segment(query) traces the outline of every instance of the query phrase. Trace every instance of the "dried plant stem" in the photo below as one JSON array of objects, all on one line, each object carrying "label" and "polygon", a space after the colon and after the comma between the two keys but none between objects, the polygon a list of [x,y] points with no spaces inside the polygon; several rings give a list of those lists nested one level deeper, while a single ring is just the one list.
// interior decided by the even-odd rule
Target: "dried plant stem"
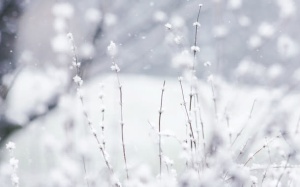
[{"label": "dried plant stem", "polygon": [[230,118],[227,111],[227,105],[225,108],[224,114],[226,122],[226,123],[228,130],[229,145],[231,145],[232,141],[232,135],[230,127]]},{"label": "dried plant stem", "polygon": [[[105,136],[105,127],[104,123],[105,117],[105,113],[104,102],[102,93],[99,97],[102,107],[101,110],[101,122],[100,126],[102,135],[103,140]],[[103,143],[103,146],[105,150],[105,141],[101,142]]]},{"label": "dried plant stem", "polygon": [[289,160],[291,156],[291,154],[289,154],[285,165],[284,170],[278,179],[276,186],[277,187],[279,186],[280,181],[282,178],[287,168],[289,161]]},{"label": "dried plant stem", "polygon": [[[193,94],[193,90],[195,89],[193,85],[193,80],[195,76],[196,57],[197,51],[196,49],[197,47],[198,28],[200,26],[199,21],[200,14],[202,5],[199,5],[199,9],[196,21],[195,27],[194,44],[194,49],[192,49],[193,53],[193,62],[191,72],[191,84],[192,84],[190,88],[189,101],[189,111],[191,114],[192,106]],[[195,138],[193,137],[195,136],[191,135],[193,139]],[[191,141],[191,145],[192,147],[192,143]]]},{"label": "dried plant stem", "polygon": [[244,164],[245,167],[255,156],[269,145],[274,139],[271,140],[264,145],[253,154]]},{"label": "dried plant stem", "polygon": [[236,156],[236,160],[237,162],[242,155],[243,155],[245,150],[247,146],[249,141],[251,140],[248,138],[242,149],[240,151],[237,157]]},{"label": "dried plant stem", "polygon": [[[202,5],[199,5],[199,8],[196,22],[197,24],[195,25],[195,29],[194,42],[194,46],[197,46],[198,28],[199,26],[198,22],[199,24],[199,20],[201,11]],[[195,49],[193,52],[194,58],[194,60],[192,68],[193,72],[195,70],[195,66],[196,64],[195,60],[197,51]]]},{"label": "dried plant stem", "polygon": [[[206,158],[206,145],[205,138],[204,127],[204,123],[202,117],[201,111],[199,98],[198,91],[197,89],[197,92],[195,96],[196,98],[197,108],[199,112],[199,116],[201,128],[201,132],[203,144],[203,152],[205,165],[207,165]],[[198,136],[200,136],[199,134],[198,132]],[[200,144],[200,140],[198,140],[199,142]]]},{"label": "dried plant stem", "polygon": [[[194,117],[196,130],[197,142],[199,145],[200,143],[200,131],[198,125],[198,115],[197,108],[198,110],[197,103],[197,99],[194,99],[194,109],[195,107],[194,112]],[[200,113],[199,115],[201,115]]]},{"label": "dried plant stem", "polygon": [[84,168],[85,176],[85,180],[87,184],[87,187],[91,186],[89,184],[89,182],[87,176],[87,172],[86,167],[85,160],[84,156],[82,156],[83,168]]},{"label": "dried plant stem", "polygon": [[[92,125],[92,123],[89,119],[87,112],[84,108],[84,103],[83,96],[80,91],[80,86],[81,88],[82,81],[76,81],[74,78],[74,82],[76,83],[77,88],[77,92],[79,95],[80,101],[83,109],[83,113],[88,123],[88,125],[97,143],[99,149],[104,159],[105,163],[111,174],[112,176],[114,173],[114,172],[111,165],[110,165],[107,154],[103,147],[103,144],[101,143],[100,142],[97,134],[95,130]],[[79,75],[80,71],[79,66],[80,68],[80,63],[79,63],[76,51],[76,47],[74,41],[73,36],[70,32],[67,36],[68,36],[70,42],[72,47],[73,59],[73,65],[76,69],[76,74],[77,78],[81,79]]]},{"label": "dried plant stem", "polygon": [[300,116],[299,116],[296,126],[295,134],[298,134],[299,132],[300,118]]},{"label": "dried plant stem", "polygon": [[262,185],[264,182],[264,181],[266,178],[269,167],[270,166],[268,166],[265,171],[263,175],[263,177],[261,183]]},{"label": "dried plant stem", "polygon": [[[268,154],[269,160],[269,165],[266,169],[263,176],[261,184],[263,184],[264,181],[267,175],[267,173],[269,169],[270,165],[271,167],[272,162],[270,150],[269,145],[267,145]],[[266,143],[267,141],[267,137],[265,137]]]},{"label": "dried plant stem", "polygon": [[232,134],[230,128],[230,119],[227,113],[226,115],[226,123],[228,128],[229,134],[228,132],[229,140],[230,145],[232,142]]},{"label": "dried plant stem", "polygon": [[159,156],[160,172],[160,178],[161,180],[162,166],[162,153],[161,138],[161,119],[163,111],[162,107],[163,103],[163,99],[165,88],[165,82],[164,80],[163,85],[161,93],[160,105],[159,114],[158,126],[159,126],[158,130],[159,134]]},{"label": "dried plant stem", "polygon": [[192,140],[191,140],[193,143],[196,150],[196,143],[193,130],[191,121],[189,113],[186,105],[185,98],[183,90],[182,81],[183,80],[179,79],[180,86],[182,95],[183,103],[184,108],[186,113],[187,118],[189,127],[190,128],[190,132]]},{"label": "dried plant stem", "polygon": [[212,79],[210,82],[212,94],[213,98],[212,97],[214,105],[214,109],[216,120],[218,120],[218,113],[217,106],[216,97],[215,90]]},{"label": "dried plant stem", "polygon": [[241,135],[249,123],[250,119],[251,121],[252,115],[256,101],[256,99],[254,99],[251,109],[251,110],[246,123],[242,128],[237,134],[237,135],[234,140],[231,144],[231,148],[233,146],[236,141]]},{"label": "dried plant stem", "polygon": [[[238,160],[243,154],[246,148],[246,146],[247,146],[250,139],[248,138],[242,149],[240,150],[238,155],[237,156],[235,160],[237,163]],[[228,171],[226,171],[223,178],[225,179],[223,180],[228,180],[232,178],[230,178],[226,179],[227,175],[228,175]]]},{"label": "dried plant stem", "polygon": [[[123,93],[122,86],[120,80],[118,71],[115,71],[117,79],[118,84],[119,92],[120,115],[121,135],[122,143],[123,157],[125,164],[126,175],[127,179],[129,179],[129,175],[127,161],[125,145],[124,134],[124,126],[123,109]],[[113,58],[112,63],[115,67],[116,65],[116,64]]]},{"label": "dried plant stem", "polygon": [[[107,154],[105,150],[104,151],[103,143],[101,143],[95,130],[92,125],[92,122],[90,121],[87,113],[86,110],[83,110],[83,113],[88,123],[88,125],[96,141],[100,151],[105,161],[105,163],[107,167],[110,171],[113,176],[114,173],[112,167],[109,162]],[[80,96],[80,100],[83,108],[84,108],[84,103],[83,96]]]}]

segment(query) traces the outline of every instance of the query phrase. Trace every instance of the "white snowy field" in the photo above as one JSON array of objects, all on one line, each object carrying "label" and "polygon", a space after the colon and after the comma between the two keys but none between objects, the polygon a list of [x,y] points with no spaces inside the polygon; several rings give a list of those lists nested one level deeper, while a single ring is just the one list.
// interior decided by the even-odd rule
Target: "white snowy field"
[{"label": "white snowy field", "polygon": [[[123,182],[125,175],[121,139],[119,93],[115,74],[105,74],[84,82],[82,87],[84,106],[82,106],[75,90],[61,91],[59,86],[63,85],[63,81],[58,84],[46,73],[40,74],[26,71],[20,75],[21,83],[16,84],[10,95],[7,116],[18,121],[26,120],[22,114],[27,114],[33,111],[41,111],[46,100],[56,94],[60,95],[58,106],[43,117],[39,118],[13,135],[8,140],[16,143],[14,155],[19,161],[18,175],[20,179],[20,186],[86,186],[85,175],[91,186],[97,185],[103,186],[108,185],[104,179],[108,177],[105,163],[94,138],[89,129],[87,121],[83,114],[85,109],[89,119],[102,140],[100,127],[102,115],[101,109],[105,106],[104,135],[108,157],[116,174]],[[298,93],[285,87],[275,89],[263,87],[232,84],[223,81],[216,76],[212,82],[204,80],[199,80],[199,104],[201,116],[203,121],[206,147],[216,140],[211,135],[217,134],[227,155],[223,155],[225,160],[229,158],[241,164],[245,163],[251,154],[255,154],[252,160],[247,165],[248,174],[242,174],[246,181],[261,181],[263,169],[272,165],[281,166],[286,163],[286,155],[298,147],[295,142],[298,138],[296,132],[300,109]],[[158,127],[158,112],[160,104],[161,89],[164,79],[166,82],[162,118],[162,134],[176,137],[163,137],[162,144],[163,155],[172,160],[179,180],[187,173],[186,165],[187,153],[183,149],[183,143],[186,138],[186,118],[179,81],[169,77],[164,78],[138,75],[120,75],[123,90],[124,132],[128,166],[132,181],[127,182],[127,186],[142,186],[150,181],[155,181],[155,177],[159,174],[158,135],[156,131]],[[9,179],[10,171],[8,151],[2,148],[2,161],[0,167],[1,178],[0,186],[5,186],[10,183]],[[197,127],[193,112],[191,117],[195,135],[201,147],[203,142],[201,134],[200,118],[197,116]],[[239,160],[234,160],[246,143],[252,146],[246,149]],[[298,170],[292,168],[284,182],[294,177]],[[183,80],[186,101],[188,101],[189,85]],[[237,134],[245,125],[245,129],[235,143],[231,145]],[[213,86],[216,98],[216,108],[214,106],[211,82]],[[99,99],[99,93],[104,93],[104,106]],[[269,172],[270,177],[277,181],[276,172]],[[297,159],[293,158],[288,164],[297,164]],[[203,147],[200,148],[198,156],[202,159]],[[268,147],[256,153],[264,144]],[[163,165],[163,173],[169,173],[167,169]],[[231,186],[230,182],[222,181],[227,185]],[[215,157],[213,163],[220,162]],[[135,178],[140,179],[139,183],[133,180]],[[283,138],[285,134],[289,135],[287,139]],[[155,131],[149,123],[155,126]],[[172,186],[171,181],[167,186]],[[228,136],[232,131],[232,137]],[[28,74],[32,77],[27,79]],[[195,182],[192,186],[200,183]]]}]

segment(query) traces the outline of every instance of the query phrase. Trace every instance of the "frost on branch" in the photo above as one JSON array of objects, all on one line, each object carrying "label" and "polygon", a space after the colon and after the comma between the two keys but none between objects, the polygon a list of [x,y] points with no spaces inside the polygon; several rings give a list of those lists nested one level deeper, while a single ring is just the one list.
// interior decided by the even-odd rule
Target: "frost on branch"
[{"label": "frost on branch", "polygon": [[112,40],[107,48],[107,52],[109,56],[114,57],[117,53],[118,52],[117,49],[116,45]]},{"label": "frost on branch", "polygon": [[15,147],[15,143],[11,142],[8,142],[6,145],[6,149],[10,150],[10,151],[15,149],[16,145]]},{"label": "frost on branch", "polygon": [[170,23],[166,23],[165,26],[168,30],[171,30],[172,29],[172,25]]},{"label": "frost on branch", "polygon": [[200,27],[202,25],[198,22],[194,22],[193,25],[193,26],[197,26]]},{"label": "frost on branch", "polygon": [[197,46],[192,46],[191,49],[191,51],[195,53],[196,52],[200,52],[200,48]]},{"label": "frost on branch", "polygon": [[80,76],[76,75],[73,77],[73,81],[78,85],[81,86],[83,83],[83,81]]},{"label": "frost on branch", "polygon": [[115,72],[120,72],[120,69],[117,64],[113,64],[111,67],[111,70]]}]

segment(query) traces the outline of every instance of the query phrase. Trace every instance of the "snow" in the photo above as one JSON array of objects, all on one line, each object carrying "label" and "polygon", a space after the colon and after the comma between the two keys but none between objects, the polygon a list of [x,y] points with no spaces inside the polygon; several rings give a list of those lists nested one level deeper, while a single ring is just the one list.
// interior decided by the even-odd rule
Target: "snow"
[{"label": "snow", "polygon": [[297,9],[296,10],[296,6],[294,0],[277,0],[277,4],[279,9],[280,9],[280,16],[284,18],[289,17],[295,14]]},{"label": "snow", "polygon": [[248,45],[250,49],[254,49],[260,47],[262,45],[262,41],[261,37],[257,35],[254,35],[249,38]]},{"label": "snow", "polygon": [[55,52],[61,53],[65,53],[69,51],[70,49],[69,41],[68,40],[65,36],[64,34],[59,34],[55,36],[51,41],[52,50]]},{"label": "snow", "polygon": [[165,26],[167,29],[171,30],[172,29],[172,25],[170,23],[166,23]]},{"label": "snow", "polygon": [[[263,172],[267,169],[266,185],[285,185],[285,181],[296,177],[300,172],[292,167],[294,163],[296,168],[299,157],[293,154],[300,149],[298,132],[299,120],[299,97],[297,83],[300,79],[300,69],[298,65],[299,48],[297,32],[297,0],[258,1],[230,0],[226,1],[216,0],[206,5],[200,15],[200,21],[195,23],[199,2],[187,0],[175,3],[171,0],[161,1],[121,1],[102,3],[89,1],[61,1],[38,1],[29,15],[25,12],[21,22],[16,49],[10,51],[16,53],[15,59],[23,66],[15,65],[22,70],[19,75],[13,73],[5,76],[3,82],[8,84],[14,81],[13,76],[17,75],[16,82],[10,92],[5,103],[5,118],[25,128],[14,134],[6,145],[8,150],[2,150],[4,161],[0,168],[0,187],[9,184],[2,179],[10,180],[17,186],[20,178],[21,186],[83,186],[90,182],[90,186],[109,186],[121,182],[126,186],[193,186],[219,186],[230,185],[235,186],[260,185]],[[130,178],[126,181],[123,156],[120,124],[124,124],[124,135]],[[163,173],[158,175],[158,135],[162,136]],[[195,138],[198,142],[198,150],[190,148],[188,133],[189,121],[195,130]],[[184,110],[190,95],[199,100],[186,115]],[[158,110],[160,102],[161,86],[165,79],[166,84],[162,110]],[[200,22],[202,26],[198,33],[198,46],[194,46],[195,28],[200,26]],[[162,131],[158,133],[158,112],[162,114]],[[103,159],[107,159],[114,170],[111,176]],[[189,71],[193,63],[199,64],[195,75]],[[287,164],[291,165],[288,169],[275,169],[270,167],[283,166]],[[120,105],[124,108],[124,120],[120,120]],[[200,119],[203,123],[205,139],[201,135]],[[191,169],[193,167],[200,167],[201,179],[198,172]],[[235,144],[231,144],[238,134],[242,135]],[[124,98],[120,104],[120,87]],[[194,59],[193,54],[200,51],[201,46],[201,53]],[[179,82],[183,84],[183,96],[181,91]],[[54,105],[54,109],[48,112],[48,107]],[[252,144],[244,150],[248,141]],[[267,148],[256,154],[261,147]],[[294,155],[291,161],[287,159],[290,155]],[[283,175],[282,182],[276,179]],[[243,81],[252,83],[244,86]],[[42,117],[31,121],[37,115]],[[11,171],[18,168],[18,174]],[[205,150],[210,154],[206,159]],[[52,24],[43,20],[53,20]],[[112,72],[108,74],[110,63]],[[223,179],[231,181],[225,184]],[[246,131],[240,132],[244,126]],[[70,46],[73,52],[70,56]],[[196,154],[202,156],[193,158]],[[95,38],[95,31],[99,35]],[[206,143],[206,149],[202,144]],[[74,36],[69,31],[74,32]]]},{"label": "snow", "polygon": [[24,69],[20,73],[17,78],[15,85],[12,89],[12,92],[8,96],[7,102],[10,107],[6,111],[6,117],[13,122],[17,124],[23,124],[27,123],[30,117],[35,114],[41,114],[47,111],[48,105],[56,99],[63,91],[67,82],[66,77],[67,75],[64,71],[56,69],[49,69],[42,72],[40,70],[32,68]]},{"label": "snow", "polygon": [[95,50],[94,46],[90,43],[84,43],[84,44],[80,46],[79,52],[82,57],[84,58],[91,59],[95,54]]},{"label": "snow", "polygon": [[[172,27],[177,28],[181,28],[185,25],[185,21],[181,16],[175,15],[170,18],[170,22],[172,26]],[[167,28],[170,29],[172,28]]]},{"label": "snow", "polygon": [[280,35],[277,40],[277,50],[279,54],[280,54],[282,58],[290,58],[294,57],[299,54],[299,45],[289,36],[285,34],[281,35]]},{"label": "snow", "polygon": [[200,47],[196,46],[191,46],[191,50],[193,53],[198,52],[200,52]]},{"label": "snow", "polygon": [[110,55],[112,57],[116,55],[118,50],[115,43],[112,41],[110,41],[110,43],[108,47],[107,48],[108,55]]},{"label": "snow", "polygon": [[228,3],[228,8],[231,9],[235,10],[240,8],[241,7],[243,2],[241,1],[243,0],[229,0]]},{"label": "snow", "polygon": [[83,81],[80,76],[76,75],[73,77],[73,79],[74,83],[80,86],[83,84]]},{"label": "snow", "polygon": [[63,18],[71,18],[74,14],[74,9],[72,5],[72,4],[65,2],[59,2],[61,3],[56,3],[53,7],[52,12],[55,16]]},{"label": "snow", "polygon": [[223,38],[227,35],[229,31],[227,27],[224,25],[218,25],[213,28],[213,33],[214,37],[219,38]]},{"label": "snow", "polygon": [[85,17],[86,20],[91,23],[95,24],[99,23],[102,19],[102,15],[101,13],[98,9],[94,8],[89,8],[91,9],[86,10]]},{"label": "snow", "polygon": [[194,22],[193,25],[194,26],[200,27],[202,25],[198,22]]},{"label": "snow", "polygon": [[15,147],[15,143],[11,142],[8,142],[6,145],[6,149],[11,150],[15,149],[16,145]]},{"label": "snow", "polygon": [[67,24],[66,20],[61,18],[56,18],[55,20],[54,18],[53,27],[56,32],[57,32],[61,33],[66,31],[68,27]]},{"label": "snow", "polygon": [[193,57],[191,53],[187,50],[185,50],[181,52],[174,55],[172,59],[172,66],[176,68],[181,67],[191,67],[193,63]]},{"label": "snow", "polygon": [[[123,83],[123,91],[125,130],[125,138],[130,168],[135,166],[140,163],[147,164],[151,163],[151,170],[156,170],[157,164],[155,161],[157,158],[155,143],[153,143],[156,138],[157,134],[152,134],[148,124],[149,119],[154,126],[158,126],[156,122],[158,118],[157,110],[159,103],[162,82],[159,78],[137,75],[121,75],[121,79]],[[36,143],[43,145],[46,144],[57,149],[61,146],[54,145],[65,141],[63,124],[70,118],[74,120],[74,137],[71,141],[82,143],[88,141],[82,146],[78,146],[84,148],[83,154],[88,154],[91,159],[96,159],[98,164],[103,165],[103,160],[98,158],[97,146],[93,143],[93,139],[89,138],[90,134],[86,133],[87,125],[82,113],[82,107],[79,103],[79,98],[65,95],[70,101],[59,104],[59,106],[52,114],[45,118],[34,122],[21,134],[11,139],[21,147],[26,147],[28,156],[24,155],[20,149],[15,150],[17,156],[21,159],[21,163],[30,155],[35,154],[35,163],[42,159],[43,151],[35,149],[36,145],[24,146],[31,142],[33,137],[28,134],[41,134],[34,138]],[[237,86],[229,84],[214,76],[213,84],[217,86],[218,90],[217,101],[217,106],[219,110],[219,125],[227,129],[222,113],[226,107],[229,112],[231,129],[233,130],[233,137],[235,137],[241,123],[246,121],[254,98],[258,101],[252,115],[252,124],[255,125],[259,123],[262,116],[270,116],[272,100],[282,96],[281,91],[274,95],[276,90],[272,89],[268,90],[259,87]],[[117,164],[122,158],[118,156],[121,150],[120,137],[119,138],[120,130],[118,115],[118,90],[115,75],[102,75],[85,84],[82,88],[84,91],[83,97],[85,101],[85,109],[89,116],[91,123],[95,124],[99,124],[101,115],[99,115],[101,111],[99,97],[99,82],[105,83],[105,97],[103,98],[106,105],[105,116],[105,136],[110,158],[114,167],[122,170],[120,164]],[[171,78],[166,79],[164,103],[163,105],[164,111],[162,115],[162,132],[166,132],[168,135],[172,134],[170,138],[165,137],[163,141],[163,150],[166,157],[165,161],[170,164],[174,162],[174,166],[180,174],[184,165],[184,161],[182,157],[182,145],[176,140],[172,138],[174,134],[179,140],[184,139],[185,133],[185,116],[180,105],[182,99],[178,80]],[[213,104],[210,84],[201,81],[200,86],[202,114],[205,126],[205,133],[208,140],[211,130],[208,124],[215,123]],[[296,107],[297,103],[287,102],[289,100],[291,101],[298,96],[288,95],[283,98],[278,108],[291,108]],[[20,107],[20,103],[10,104],[15,118],[21,114]],[[289,110],[289,116],[291,117],[286,119],[286,123],[296,118],[299,113],[294,110]],[[23,168],[20,172],[21,179],[25,173],[30,173],[30,168]],[[248,128],[245,134],[250,134],[256,129]],[[47,79],[43,79],[42,85],[47,82],[47,88],[51,87]],[[37,95],[31,95],[37,98],[41,97],[46,92],[41,92]],[[23,100],[25,106],[36,106],[28,103],[31,101],[26,99],[26,104]],[[58,92],[54,89],[45,91],[49,94]],[[98,133],[99,127],[96,125],[93,133]],[[238,145],[244,144],[245,139],[241,138]],[[183,80],[184,90],[188,90],[187,85]],[[66,171],[72,170],[66,162]],[[15,92],[24,92],[15,88]],[[31,113],[34,108],[27,108]],[[29,113],[24,108],[23,113]],[[58,143],[53,142],[53,137]],[[58,172],[54,176],[59,177]],[[45,135],[49,138],[44,139]]]},{"label": "snow", "polygon": [[106,13],[104,17],[104,22],[108,27],[116,25],[118,21],[118,19],[116,15],[112,13]]},{"label": "snow", "polygon": [[239,24],[243,27],[247,27],[251,25],[251,19],[248,17],[244,15],[242,16],[240,16],[238,20]]},{"label": "snow", "polygon": [[167,20],[167,16],[165,12],[161,11],[156,11],[153,16],[153,19],[157,22],[165,22]]},{"label": "snow", "polygon": [[258,28],[258,34],[263,37],[268,38],[272,37],[274,35],[275,31],[275,29],[273,25],[269,23],[265,22],[264,22],[260,24]]}]

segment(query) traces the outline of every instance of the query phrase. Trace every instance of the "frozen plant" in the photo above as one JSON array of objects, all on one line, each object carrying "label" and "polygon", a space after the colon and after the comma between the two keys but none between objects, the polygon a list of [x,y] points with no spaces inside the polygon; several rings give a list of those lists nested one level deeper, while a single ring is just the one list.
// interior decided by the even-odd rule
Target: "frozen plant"
[{"label": "frozen plant", "polygon": [[17,174],[18,164],[19,164],[19,160],[14,157],[14,153],[13,152],[15,148],[16,148],[15,143],[11,142],[8,142],[6,145],[6,149],[8,150],[10,154],[10,158],[9,163],[12,169],[11,178],[12,185],[15,187],[19,187],[19,178]]}]

